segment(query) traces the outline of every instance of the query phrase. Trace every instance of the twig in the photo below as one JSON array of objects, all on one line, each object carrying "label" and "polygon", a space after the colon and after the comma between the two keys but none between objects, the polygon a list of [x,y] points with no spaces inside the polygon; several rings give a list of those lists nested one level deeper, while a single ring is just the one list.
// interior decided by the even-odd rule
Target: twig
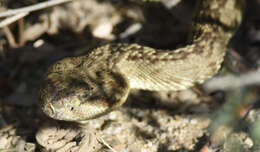
[{"label": "twig", "polygon": [[0,22],[0,28],[2,28],[20,19],[29,14],[28,12],[23,12],[18,14],[17,14],[13,16],[9,17],[5,19]]},{"label": "twig", "polygon": [[100,142],[110,149],[112,152],[118,152],[113,148],[101,137],[97,139],[100,141],[98,142]]},{"label": "twig", "polygon": [[203,87],[206,91],[210,92],[214,90],[228,90],[245,86],[254,85],[259,85],[260,83],[260,71],[255,71],[257,72],[252,72],[240,75],[241,76],[235,76],[231,75],[216,77],[206,82],[203,86]]},{"label": "twig", "polygon": [[17,48],[18,46],[18,44],[17,44],[13,35],[11,31],[8,26],[6,26],[2,29],[4,29],[4,32],[6,36],[8,42],[12,48]]},{"label": "twig", "polygon": [[24,45],[26,42],[24,35],[24,18],[22,18],[18,20],[18,26],[19,36],[18,43],[19,47],[24,46]]},{"label": "twig", "polygon": [[0,13],[0,18],[1,18],[9,16],[16,15],[20,13],[26,13],[24,12],[28,13],[34,11],[35,11],[46,8],[55,6],[56,5],[73,1],[74,0],[49,0],[44,2],[43,2],[35,4],[36,5],[33,5],[21,8],[10,10],[6,11],[2,13]]}]

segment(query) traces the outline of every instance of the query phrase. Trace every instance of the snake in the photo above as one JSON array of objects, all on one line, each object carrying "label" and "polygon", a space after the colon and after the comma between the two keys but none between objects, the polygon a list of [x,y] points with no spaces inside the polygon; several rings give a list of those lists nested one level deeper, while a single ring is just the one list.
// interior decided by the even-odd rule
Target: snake
[{"label": "snake", "polygon": [[191,26],[192,32],[191,41],[185,46],[172,50],[155,49],[150,47],[137,44],[117,43],[108,44],[95,48],[85,55],[76,57],[68,57],[60,60],[49,67],[44,77],[39,93],[39,103],[40,107],[45,114],[50,117],[57,120],[77,122],[82,122],[102,116],[122,106],[125,102],[131,89],[139,89],[155,91],[177,91],[189,88],[196,84],[200,84],[212,77],[218,72],[224,59],[229,42],[237,30],[242,20],[243,12],[245,5],[245,0],[198,0],[198,6],[194,13],[193,22]]}]

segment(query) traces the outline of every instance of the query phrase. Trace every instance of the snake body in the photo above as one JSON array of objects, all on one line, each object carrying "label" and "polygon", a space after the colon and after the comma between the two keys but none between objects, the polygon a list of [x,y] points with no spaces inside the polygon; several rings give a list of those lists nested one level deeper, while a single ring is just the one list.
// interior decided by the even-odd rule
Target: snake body
[{"label": "snake body", "polygon": [[78,122],[98,117],[107,113],[121,106],[126,100],[129,93],[130,89],[135,88],[148,90],[163,91],[171,90],[175,91],[185,89],[190,87],[197,83],[200,83],[216,74],[220,67],[224,57],[228,43],[241,22],[245,0],[200,0],[199,7],[195,15],[192,27],[193,31],[193,37],[192,42],[184,47],[174,50],[160,50],[136,44],[109,44],[95,49],[85,56],[65,58],[50,66],[47,72],[40,91],[40,105],[44,113],[55,119],[69,121],[76,121]]}]

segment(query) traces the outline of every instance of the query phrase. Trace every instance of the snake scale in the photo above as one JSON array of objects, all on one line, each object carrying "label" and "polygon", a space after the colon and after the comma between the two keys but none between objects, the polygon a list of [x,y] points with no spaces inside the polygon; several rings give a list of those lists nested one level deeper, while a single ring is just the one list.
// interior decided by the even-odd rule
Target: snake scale
[{"label": "snake scale", "polygon": [[195,13],[192,26],[193,34],[191,43],[181,48],[174,50],[161,50],[135,44],[108,44],[95,49],[85,56],[71,57],[63,59],[50,66],[47,72],[40,90],[40,106],[44,113],[50,117],[58,120],[73,121],[79,122],[99,117],[121,106],[127,99],[130,89],[135,88],[140,89],[160,91],[166,91],[171,90],[175,91],[185,89],[190,87],[197,83],[200,83],[216,74],[221,66],[227,47],[229,41],[240,24],[242,19],[243,9],[245,5],[245,0],[201,0]]}]

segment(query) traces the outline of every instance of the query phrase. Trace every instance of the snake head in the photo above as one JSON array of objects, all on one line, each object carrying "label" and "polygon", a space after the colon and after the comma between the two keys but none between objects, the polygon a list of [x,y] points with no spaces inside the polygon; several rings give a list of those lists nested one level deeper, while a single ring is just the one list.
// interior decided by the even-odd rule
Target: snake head
[{"label": "snake head", "polygon": [[[92,69],[83,69],[78,66],[71,70],[62,70],[58,72],[52,69],[56,68],[50,68],[46,76],[40,91],[40,106],[43,112],[50,117],[54,119],[68,121],[72,121],[79,122],[98,117],[107,113],[122,105],[125,101],[128,95],[130,89],[128,83],[128,81],[122,74],[111,71],[113,70],[108,71],[101,68],[97,71]],[[62,65],[60,61],[58,66]]]}]

